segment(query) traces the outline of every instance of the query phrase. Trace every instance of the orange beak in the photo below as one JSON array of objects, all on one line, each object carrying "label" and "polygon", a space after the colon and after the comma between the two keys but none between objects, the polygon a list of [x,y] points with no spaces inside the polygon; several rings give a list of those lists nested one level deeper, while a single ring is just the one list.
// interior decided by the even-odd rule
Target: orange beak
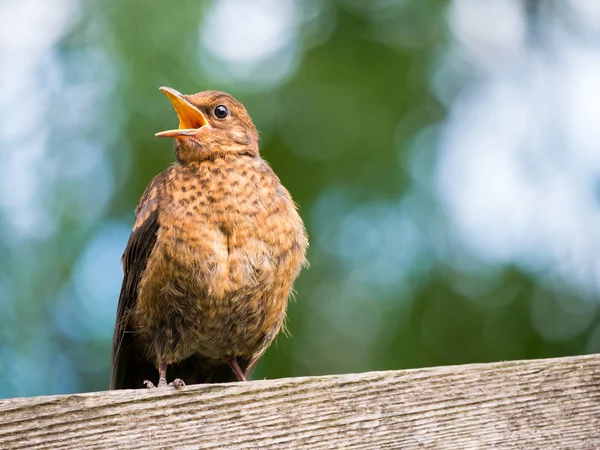
[{"label": "orange beak", "polygon": [[158,88],[165,93],[172,103],[179,119],[179,128],[160,132],[154,135],[158,137],[178,137],[191,136],[196,134],[200,128],[207,125],[207,120],[201,111],[193,105],[180,93],[174,89],[165,87]]}]

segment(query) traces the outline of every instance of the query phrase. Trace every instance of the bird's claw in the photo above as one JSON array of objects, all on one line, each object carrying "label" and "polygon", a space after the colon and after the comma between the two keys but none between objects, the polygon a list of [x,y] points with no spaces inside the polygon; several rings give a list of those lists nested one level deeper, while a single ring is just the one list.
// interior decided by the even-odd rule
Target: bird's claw
[{"label": "bird's claw", "polygon": [[174,382],[169,383],[169,386],[175,387],[177,390],[181,390],[186,386],[183,380],[178,378],[174,380],[172,381]]},{"label": "bird's claw", "polygon": [[148,380],[144,380],[143,383],[148,390],[152,389],[169,387],[173,387],[178,390],[182,390],[186,386],[184,381],[181,379],[176,379],[172,382],[167,384],[166,378],[160,378],[159,381],[158,386],[155,386],[152,382]]}]

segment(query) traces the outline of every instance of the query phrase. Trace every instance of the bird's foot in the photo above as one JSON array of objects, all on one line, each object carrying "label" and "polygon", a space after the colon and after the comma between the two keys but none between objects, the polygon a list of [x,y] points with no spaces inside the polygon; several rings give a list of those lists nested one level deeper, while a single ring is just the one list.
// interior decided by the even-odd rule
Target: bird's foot
[{"label": "bird's foot", "polygon": [[183,380],[178,378],[174,380],[172,381],[174,382],[169,383],[169,386],[175,387],[177,390],[181,390],[186,386]]},{"label": "bird's foot", "polygon": [[147,389],[163,388],[168,387],[174,387],[179,390],[186,386],[182,379],[175,379],[172,383],[167,383],[167,381],[164,377],[160,377],[157,387],[152,382],[148,380],[144,380],[143,384],[145,385]]}]

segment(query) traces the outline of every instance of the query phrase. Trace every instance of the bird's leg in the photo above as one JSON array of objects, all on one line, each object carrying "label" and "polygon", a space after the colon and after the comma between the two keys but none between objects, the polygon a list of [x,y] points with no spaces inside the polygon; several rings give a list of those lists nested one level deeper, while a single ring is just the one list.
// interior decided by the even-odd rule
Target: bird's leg
[{"label": "bird's leg", "polygon": [[[166,376],[167,364],[163,362],[160,362],[159,365],[158,369],[159,373],[159,377],[158,388],[164,387],[168,386],[166,379]],[[151,389],[156,387],[152,382],[148,380],[144,380],[143,384],[144,383],[148,389]]]},{"label": "bird's leg", "polygon": [[236,376],[239,382],[240,381],[247,381],[246,377],[240,367],[238,363],[236,358],[234,358],[227,362]]},{"label": "bird's leg", "polygon": [[160,363],[159,364],[159,378],[158,387],[166,387],[168,384],[166,378],[167,363],[162,362]]}]

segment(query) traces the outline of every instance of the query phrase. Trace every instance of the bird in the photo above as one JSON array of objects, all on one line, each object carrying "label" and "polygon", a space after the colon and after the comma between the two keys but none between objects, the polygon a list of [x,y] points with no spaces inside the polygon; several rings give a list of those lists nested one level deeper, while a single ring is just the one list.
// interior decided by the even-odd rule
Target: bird
[{"label": "bird", "polygon": [[[187,384],[248,381],[257,362],[284,326],[288,302],[301,269],[307,265],[308,236],[296,204],[273,170],[259,154],[259,134],[246,108],[228,93],[210,90],[187,96],[169,87],[160,87],[172,103],[179,120],[179,128],[161,132],[155,136],[173,138],[176,162],[152,179],[136,207],[133,229],[121,259],[124,273],[118,304],[112,347],[111,389],[153,388],[157,376],[158,387],[173,386],[181,390]],[[167,384],[167,370],[173,381]]]}]

